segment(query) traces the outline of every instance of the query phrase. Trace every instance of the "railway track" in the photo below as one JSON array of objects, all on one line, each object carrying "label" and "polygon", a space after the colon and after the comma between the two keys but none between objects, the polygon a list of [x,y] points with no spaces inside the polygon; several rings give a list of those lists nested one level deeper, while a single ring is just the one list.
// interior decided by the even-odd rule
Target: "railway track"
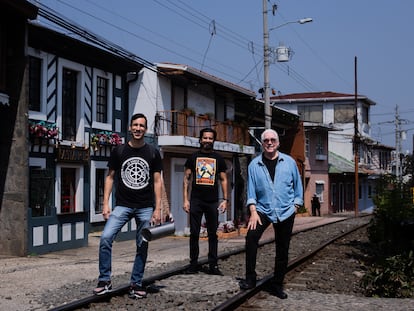
[{"label": "railway track", "polygon": [[[179,265],[144,279],[144,284],[159,292],[151,294],[145,299],[137,301],[132,300],[127,297],[128,284],[116,288],[109,294],[102,296],[90,296],[50,309],[54,311],[79,310],[134,310],[138,307],[147,310],[173,309],[188,310],[234,310],[241,306],[264,289],[272,276],[274,255],[274,243],[267,241],[261,245],[258,258],[258,276],[259,280],[255,289],[244,291],[239,291],[237,277],[244,277],[244,248],[221,254],[219,265],[225,276],[213,276],[202,273],[195,275],[185,275],[181,274],[189,265]],[[323,249],[335,241],[367,224],[370,217],[356,217],[297,232],[293,235],[289,257],[289,270],[292,271],[307,262]],[[206,259],[201,259],[200,264],[207,264]]]}]

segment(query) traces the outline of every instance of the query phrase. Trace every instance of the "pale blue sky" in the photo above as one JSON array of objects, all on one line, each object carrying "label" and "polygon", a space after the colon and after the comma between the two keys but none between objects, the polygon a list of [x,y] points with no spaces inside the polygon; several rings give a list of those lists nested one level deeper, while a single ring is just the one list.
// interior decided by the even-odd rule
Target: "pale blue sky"
[{"label": "pale blue sky", "polygon": [[[281,0],[268,3],[268,10],[274,4],[279,5],[274,17],[270,11],[268,15],[269,28],[307,17],[313,18],[313,22],[306,24],[289,24],[270,32],[269,46],[276,47],[282,42],[293,50],[293,58],[287,63],[275,63],[270,66],[270,86],[283,94],[326,91],[354,94],[354,57],[358,58],[358,93],[367,96],[378,104],[371,109],[372,136],[388,146],[395,146],[395,109],[398,104],[402,123],[401,128],[407,130],[407,138],[402,145],[402,151],[412,151],[412,138],[414,131],[414,107],[411,91],[414,87],[412,75],[414,71],[414,45],[413,24],[414,0],[377,1],[357,0]],[[39,0],[42,4],[141,57],[151,62],[169,62],[185,64],[256,91],[263,86],[263,8],[261,0],[96,0]]]}]

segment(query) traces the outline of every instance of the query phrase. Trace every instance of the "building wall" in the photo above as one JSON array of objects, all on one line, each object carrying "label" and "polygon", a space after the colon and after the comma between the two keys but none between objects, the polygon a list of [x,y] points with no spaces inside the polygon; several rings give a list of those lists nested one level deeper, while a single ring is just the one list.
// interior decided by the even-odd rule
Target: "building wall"
[{"label": "building wall", "polygon": [[6,7],[0,6],[0,25],[1,31],[0,46],[5,66],[0,65],[0,73],[5,79],[6,86],[0,88],[0,92],[9,96],[9,104],[0,104],[0,226],[0,254],[19,256],[25,255],[27,248],[27,211],[26,207],[28,199],[27,191],[28,187],[28,150],[26,134],[27,122],[26,112],[28,104],[26,96],[27,77],[24,51],[26,46],[26,17]]}]

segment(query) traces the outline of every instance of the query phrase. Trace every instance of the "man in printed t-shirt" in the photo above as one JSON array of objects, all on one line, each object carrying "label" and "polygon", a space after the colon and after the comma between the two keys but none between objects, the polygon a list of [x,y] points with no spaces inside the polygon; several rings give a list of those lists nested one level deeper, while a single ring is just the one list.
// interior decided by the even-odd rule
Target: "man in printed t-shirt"
[{"label": "man in printed t-shirt", "polygon": [[[198,273],[200,267],[198,263],[199,251],[199,239],[202,217],[205,216],[209,243],[208,260],[209,268],[207,273],[217,275],[223,275],[219,269],[217,263],[218,239],[217,235],[218,221],[218,216],[219,210],[222,214],[226,211],[228,202],[227,187],[226,165],[224,159],[217,153],[213,149],[216,133],[212,128],[205,128],[200,131],[200,150],[192,154],[187,160],[185,164],[184,180],[183,185],[183,209],[190,214],[190,266],[186,272],[188,274]],[[223,193],[223,197],[220,200],[218,182],[220,182]],[[191,188],[190,192],[190,182],[192,178]]]}]

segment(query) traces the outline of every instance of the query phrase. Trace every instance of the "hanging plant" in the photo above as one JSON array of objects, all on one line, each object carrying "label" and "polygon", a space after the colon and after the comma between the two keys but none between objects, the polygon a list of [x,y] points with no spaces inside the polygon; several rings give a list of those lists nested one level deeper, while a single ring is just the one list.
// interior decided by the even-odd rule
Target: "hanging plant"
[{"label": "hanging plant", "polygon": [[56,139],[59,133],[58,127],[57,127],[55,123],[50,122],[42,121],[29,120],[29,137],[32,139],[37,138],[52,139]]},{"label": "hanging plant", "polygon": [[122,139],[118,133],[106,131],[103,131],[98,133],[93,133],[91,136],[91,146],[95,151],[99,148],[97,147],[106,146],[114,146],[122,144]]}]

